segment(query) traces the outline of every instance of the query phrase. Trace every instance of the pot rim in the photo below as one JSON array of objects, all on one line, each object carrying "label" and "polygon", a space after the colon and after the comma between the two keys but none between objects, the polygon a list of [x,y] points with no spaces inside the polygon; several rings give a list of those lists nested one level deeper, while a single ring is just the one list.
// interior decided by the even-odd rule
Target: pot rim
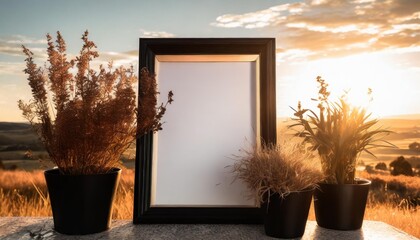
[{"label": "pot rim", "polygon": [[117,167],[113,167],[109,172],[100,173],[92,174],[61,174],[58,167],[56,167],[54,168],[45,170],[44,173],[45,174],[50,175],[54,175],[71,176],[90,176],[101,175],[116,174],[120,174],[122,171],[122,169]]},{"label": "pot rim", "polygon": [[350,184],[341,184],[329,183],[321,182],[317,184],[319,185],[340,185],[349,186],[353,185],[356,186],[371,185],[371,180],[363,178],[356,178],[354,179],[356,183]]},{"label": "pot rim", "polygon": [[270,193],[270,196],[277,195],[275,194],[281,195],[286,197],[287,196],[291,194],[304,193],[313,191],[318,188],[316,187],[318,186],[311,186],[313,187],[309,187],[299,191],[290,191],[287,193],[280,193],[276,192]]}]

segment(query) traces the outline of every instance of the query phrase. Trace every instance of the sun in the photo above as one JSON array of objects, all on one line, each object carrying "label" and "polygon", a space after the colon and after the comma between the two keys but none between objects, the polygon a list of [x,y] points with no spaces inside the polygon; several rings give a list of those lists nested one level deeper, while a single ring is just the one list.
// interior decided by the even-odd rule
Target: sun
[{"label": "sun", "polygon": [[[331,93],[331,100],[336,100],[347,92],[347,99],[350,104],[354,106],[367,108],[368,111],[373,113],[373,117],[382,117],[410,112],[411,105],[407,103],[407,93],[413,92],[410,85],[402,85],[400,81],[404,74],[393,60],[385,57],[381,54],[366,53],[344,57],[315,60],[306,62],[301,73],[294,77],[292,84],[297,85],[292,91],[286,94],[292,98],[294,102],[291,106],[295,106],[298,101],[302,101],[302,104],[312,108],[313,104],[309,99],[317,96],[317,85],[315,80],[316,76],[321,76],[329,85],[329,89]],[[367,93],[371,91],[370,95]]]},{"label": "sun", "polygon": [[[316,68],[318,68],[323,76],[330,83],[330,91],[337,97],[346,93],[349,103],[355,106],[367,107],[369,103],[382,94],[389,91],[387,85],[382,85],[381,82],[393,74],[389,64],[375,56],[364,54],[366,55],[361,55],[341,58],[337,59],[330,59],[323,61],[315,62]],[[376,109],[376,111],[382,112],[386,109]]]}]

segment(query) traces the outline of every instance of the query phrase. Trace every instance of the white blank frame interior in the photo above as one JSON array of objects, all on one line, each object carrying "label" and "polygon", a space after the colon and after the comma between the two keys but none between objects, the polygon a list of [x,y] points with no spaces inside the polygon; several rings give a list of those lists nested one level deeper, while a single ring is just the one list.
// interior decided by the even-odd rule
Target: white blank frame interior
[{"label": "white blank frame interior", "polygon": [[150,207],[255,207],[255,199],[250,199],[245,185],[240,181],[233,182],[233,175],[227,166],[235,162],[232,158],[233,154],[238,154],[240,148],[249,147],[259,143],[260,136],[259,127],[259,55],[156,55],[155,62],[155,71],[157,76],[158,90],[161,94],[158,101],[163,103],[166,99],[166,93],[172,90],[174,94],[174,102],[168,107],[163,119],[164,123],[163,130],[153,135],[153,150]]}]

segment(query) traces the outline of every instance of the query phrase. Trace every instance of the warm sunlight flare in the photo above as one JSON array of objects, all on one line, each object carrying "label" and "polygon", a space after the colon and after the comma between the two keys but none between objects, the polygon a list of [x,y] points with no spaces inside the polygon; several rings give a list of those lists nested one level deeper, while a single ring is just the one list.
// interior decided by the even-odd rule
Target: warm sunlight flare
[{"label": "warm sunlight flare", "polygon": [[[382,59],[378,56],[365,54],[355,55],[357,56],[346,57],[339,59],[331,59],[315,61],[313,63],[314,68],[319,70],[322,75],[329,80],[332,93],[340,93],[348,92],[347,96],[350,103],[356,106],[361,106],[366,107],[369,105],[370,110],[381,115],[392,114],[389,110],[388,104],[373,104],[376,102],[382,101],[386,99],[388,94],[391,94],[395,89],[396,82],[393,83],[396,72],[391,63],[386,60]],[[372,89],[372,102],[370,104],[370,97],[368,93],[368,89]]]},{"label": "warm sunlight flare", "polygon": [[[411,91],[413,87],[419,88],[420,84],[406,73],[391,59],[384,54],[366,53],[347,57],[335,58],[329,58],[310,61],[304,64],[303,70],[297,75],[295,79],[290,80],[290,84],[296,84],[288,100],[294,98],[295,102],[290,105],[295,106],[299,100],[306,106],[315,104],[309,100],[305,100],[305,96],[314,96],[316,85],[315,80],[316,76],[321,76],[330,84],[329,88],[335,98],[341,97],[346,91],[348,102],[355,106],[365,107],[377,117],[382,117],[415,112],[419,107],[416,101],[407,101],[407,99],[416,99],[415,92]],[[278,104],[284,104],[281,98]],[[370,96],[368,93],[370,88],[372,92]],[[284,92],[280,87],[279,91]],[[281,111],[279,115],[283,115]]]}]

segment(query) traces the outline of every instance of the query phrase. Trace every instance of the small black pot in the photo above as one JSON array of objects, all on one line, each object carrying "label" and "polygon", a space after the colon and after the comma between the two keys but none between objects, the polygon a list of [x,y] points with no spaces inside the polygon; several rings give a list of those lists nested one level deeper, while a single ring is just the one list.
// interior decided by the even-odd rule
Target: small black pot
[{"label": "small black pot", "polygon": [[49,193],[53,215],[54,224],[54,228],[57,232],[70,235],[81,235],[101,232],[109,229],[110,225],[112,210],[112,206],[121,173],[121,169],[115,168],[107,174],[81,175],[61,175],[58,169],[48,170],[44,172]]},{"label": "small black pot", "polygon": [[355,230],[361,228],[363,221],[367,198],[371,181],[364,179],[357,179],[355,184],[333,184],[319,183],[319,189],[315,190],[314,197],[314,204],[317,224],[321,227],[338,230]]},{"label": "small black pot", "polygon": [[266,235],[277,238],[295,238],[303,236],[305,229],[309,210],[314,189],[291,193],[283,198],[276,194],[270,196],[269,202],[265,202],[260,206],[264,214],[264,226]]}]

